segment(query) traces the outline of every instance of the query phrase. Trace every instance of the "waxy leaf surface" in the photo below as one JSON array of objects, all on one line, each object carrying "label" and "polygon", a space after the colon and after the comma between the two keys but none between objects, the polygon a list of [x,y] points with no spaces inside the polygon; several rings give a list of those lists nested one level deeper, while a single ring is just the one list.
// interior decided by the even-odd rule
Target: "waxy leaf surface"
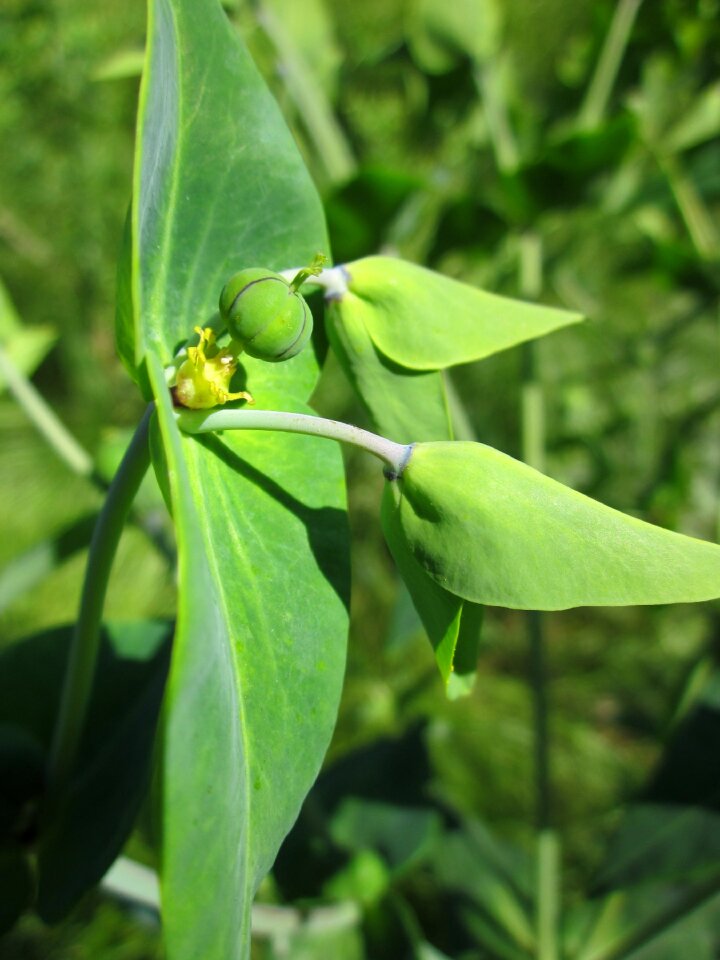
[{"label": "waxy leaf surface", "polygon": [[[378,351],[362,322],[362,309],[356,313],[360,300],[351,297],[330,303],[326,319],[329,339],[347,375],[363,402],[377,432],[397,442],[408,443],[420,440],[451,440],[452,436],[445,386],[441,371],[416,371],[398,366]],[[386,536],[396,563],[433,647],[437,664],[449,695],[455,696],[470,691],[475,673],[482,617],[480,608],[438,587],[404,547],[401,538],[393,536],[392,518],[383,515]]]},{"label": "waxy leaf surface", "polygon": [[398,569],[407,588],[433,648],[437,664],[449,695],[453,697],[470,691],[475,677],[482,621],[482,607],[470,602],[442,588],[425,570],[413,555],[403,535],[398,513],[388,500],[384,500],[381,516],[384,534]]},{"label": "waxy leaf surface", "polygon": [[513,608],[554,610],[584,605],[627,605],[702,601],[720,596],[720,546],[664,530],[611,509],[482,444],[457,442],[417,444],[401,478],[387,484],[384,511],[393,514],[412,555],[438,585],[453,593],[476,602]]},{"label": "waxy leaf surface", "polygon": [[[217,0],[153,0],[141,101],[132,217],[131,284],[122,266],[118,339],[128,364],[146,372],[157,406],[152,457],[176,523],[179,560],[179,611],[166,699],[160,786],[163,927],[169,960],[237,960],[248,956],[250,903],[320,766],[333,726],[343,677],[347,622],[347,552],[343,474],[339,451],[330,443],[276,434],[191,438],[179,434],[163,369],[179,342],[192,338],[193,327],[215,322],[220,288],[234,272],[249,265],[283,269],[306,264],[317,251],[329,253],[320,203],[280,114]],[[317,376],[317,363],[311,347],[289,362],[269,364],[243,357],[244,378],[259,407],[303,410]]]},{"label": "waxy leaf surface", "polygon": [[420,440],[436,440],[451,439],[451,429],[444,383],[439,371],[416,371],[397,365],[378,351],[362,321],[362,310],[356,297],[329,303],[326,324],[330,342],[347,376],[360,397],[372,420],[374,428],[382,435],[399,443],[408,443]]},{"label": "waxy leaf surface", "polygon": [[349,290],[339,302],[341,312],[349,309],[362,323],[379,351],[396,363],[413,370],[436,370],[481,359],[521,343],[540,337],[581,320],[580,315],[563,310],[498,296],[400,259],[372,256],[347,264]]}]

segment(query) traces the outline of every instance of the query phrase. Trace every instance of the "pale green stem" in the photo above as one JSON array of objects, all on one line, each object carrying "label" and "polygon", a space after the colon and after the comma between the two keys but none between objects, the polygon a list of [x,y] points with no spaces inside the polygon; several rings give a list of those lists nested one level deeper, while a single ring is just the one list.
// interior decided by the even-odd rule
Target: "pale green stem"
[{"label": "pale green stem", "polygon": [[715,873],[704,881],[692,886],[676,897],[673,902],[662,906],[653,914],[640,923],[634,924],[627,930],[591,952],[581,954],[582,960],[623,960],[653,940],[720,892],[720,873]]},{"label": "pale green stem", "polygon": [[591,129],[599,124],[605,113],[629,39],[632,28],[641,4],[643,0],[619,0],[599,58],[579,113],[578,120],[580,128]]},{"label": "pale green stem", "polygon": [[560,845],[557,833],[551,829],[544,829],[539,832],[537,839],[537,888],[538,892],[537,911],[537,948],[538,960],[557,960],[559,953],[558,934],[560,919]]},{"label": "pale green stem", "polygon": [[125,521],[150,461],[148,435],[150,418],[153,410],[152,404],[147,409],[135,433],[108,491],[105,502],[97,520],[90,546],[78,617],[75,627],[62,692],[59,714],[50,754],[48,771],[50,802],[60,794],[72,771],[87,715],[100,641],[102,612],[111,569]]},{"label": "pale green stem", "polygon": [[[536,928],[539,960],[558,960],[559,900],[559,877],[560,859],[559,840],[551,825],[550,773],[547,688],[546,647],[543,615],[537,611],[527,611],[527,631],[530,649],[530,670],[533,701],[535,770],[535,817],[538,830],[536,852]],[[542,472],[545,465],[545,415],[543,390],[538,371],[536,344],[528,343],[523,348],[523,381],[521,393],[522,413],[522,450],[524,462]],[[538,234],[527,232],[520,239],[520,291],[528,300],[538,300],[542,289],[542,241]]]},{"label": "pale green stem", "polygon": [[88,477],[94,473],[93,460],[67,429],[28,378],[21,373],[12,361],[4,348],[0,346],[0,372],[14,398],[36,428],[59,457],[77,474]]},{"label": "pale green stem", "polygon": [[386,476],[393,479],[401,475],[409,460],[413,445],[402,445],[357,427],[341,422],[304,414],[275,411],[236,409],[222,409],[209,412],[188,410],[176,411],[175,415],[179,426],[183,431],[194,434],[236,429],[281,431],[315,436],[353,445],[370,453],[386,463]]},{"label": "pale green stem", "polygon": [[679,158],[673,155],[664,155],[660,152],[653,151],[655,158],[667,180],[696,251],[702,259],[712,259],[717,257],[720,252],[720,237],[710,214],[692,180],[687,175]]},{"label": "pale green stem", "polygon": [[[104,494],[108,488],[108,482],[96,470],[91,455],[84,449],[56,415],[51,407],[26,376],[15,366],[4,348],[0,345],[0,372],[15,400],[48,444],[69,469],[78,475],[87,478]],[[130,518],[145,534],[168,562],[174,564],[174,552],[161,530],[156,529],[150,520],[133,512]]]},{"label": "pale green stem", "polygon": [[502,91],[500,73],[496,62],[492,59],[489,63],[475,66],[474,73],[475,84],[480,94],[487,122],[493,150],[498,168],[503,173],[509,173],[516,169],[520,161],[520,152],[508,116],[507,106]]}]

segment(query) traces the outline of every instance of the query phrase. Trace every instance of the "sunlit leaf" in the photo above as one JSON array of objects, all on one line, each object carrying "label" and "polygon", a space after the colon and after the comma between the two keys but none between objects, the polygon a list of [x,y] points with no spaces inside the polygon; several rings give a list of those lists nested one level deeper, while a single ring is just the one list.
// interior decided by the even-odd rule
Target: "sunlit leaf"
[{"label": "sunlit leaf", "polygon": [[389,501],[384,499],[382,513],[383,531],[396,563],[432,645],[439,670],[449,695],[454,696],[468,692],[474,680],[482,625],[482,607],[468,601],[444,589],[430,576],[413,555],[403,535],[398,512],[392,508],[388,509]]},{"label": "sunlit leaf", "polygon": [[384,511],[397,514],[396,521],[413,555],[439,586],[457,595],[480,603],[525,609],[560,609],[583,605],[621,605],[702,601],[720,596],[720,546],[658,528],[607,507],[484,445],[464,442],[417,444],[401,478],[386,486]]},{"label": "sunlit leaf", "polygon": [[452,439],[451,429],[444,384],[438,371],[415,371],[394,363],[378,351],[362,321],[352,308],[331,302],[328,309],[327,324],[329,338],[345,372],[359,395],[371,418],[375,429],[384,436],[401,443],[409,443],[418,440]]},{"label": "sunlit leaf", "polygon": [[[8,355],[13,364],[25,375],[31,375],[47,354],[57,339],[55,331],[48,325],[27,326],[22,323],[4,285],[0,279],[0,346]],[[4,380],[0,374],[0,392],[4,386]]]},{"label": "sunlit leaf", "polygon": [[579,314],[511,299],[487,292],[400,259],[376,256],[365,258],[346,265],[349,290],[334,305],[341,323],[362,324],[379,351],[400,366],[414,370],[436,370],[481,359],[513,346],[545,335],[582,319]]},{"label": "sunlit leaf", "polygon": [[[197,439],[179,435],[163,368],[196,325],[214,322],[220,289],[232,273],[248,265],[282,269],[310,262],[316,252],[329,253],[320,203],[277,107],[216,0],[156,0],[151,5],[148,57],[141,99],[132,222],[133,315],[120,311],[118,338],[127,358],[133,337],[132,366],[145,362],[159,411],[152,453],[162,488],[169,496],[177,533],[179,557],[178,623],[167,694],[161,776],[163,929],[170,960],[230,960],[248,956],[251,900],[319,769],[333,726],[343,676],[347,619],[348,571],[342,464],[339,451],[313,439],[264,434]],[[316,381],[318,365],[310,347],[292,360],[274,364],[243,358],[243,376],[260,407],[302,409]]]}]

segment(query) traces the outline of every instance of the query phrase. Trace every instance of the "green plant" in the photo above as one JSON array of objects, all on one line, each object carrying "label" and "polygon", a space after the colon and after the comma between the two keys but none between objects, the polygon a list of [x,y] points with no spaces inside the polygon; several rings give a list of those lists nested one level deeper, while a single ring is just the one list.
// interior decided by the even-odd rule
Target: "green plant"
[{"label": "green plant", "polygon": [[[6,656],[2,677],[23,694],[23,704],[5,696],[3,760],[11,772],[2,878],[10,921],[32,901],[45,919],[57,919],[99,878],[121,848],[145,792],[161,692],[165,696],[156,800],[162,835],[161,865],[165,930],[169,957],[242,957],[249,941],[250,903],[320,766],[333,725],[342,677],[347,616],[347,548],[341,463],[336,449],[302,433],[357,443],[384,460],[387,480],[382,520],[388,541],[419,610],[450,693],[464,693],[473,679],[483,603],[527,609],[560,609],[585,604],[651,603],[706,599],[720,594],[720,549],[641,523],[586,499],[487,447],[452,442],[442,371],[576,323],[573,313],[506,300],[395,259],[371,256],[325,271],[315,279],[328,293],[327,337],[382,437],[312,416],[307,404],[324,356],[321,339],[283,364],[240,355],[222,340],[226,309],[215,315],[216,298],[228,275],[259,262],[292,278],[317,250],[328,250],[319,201],[280,118],[216,2],[159,1],[153,4],[139,124],[134,200],[119,278],[118,346],[126,366],[151,405],[112,484],[93,538],[80,616],[70,647],[62,698],[51,680],[61,675],[63,641],[34,638]],[[179,551],[180,601],[170,668],[164,624],[101,634],[102,601],[119,533],[151,458],[175,522]],[[174,408],[170,391],[202,359],[199,386],[215,383],[203,368],[208,358],[223,363],[230,377],[192,406],[243,398],[247,391],[230,389],[233,376],[250,388],[259,410],[184,411]],[[688,900],[718,889],[714,873]],[[546,904],[544,957],[553,955]],[[218,338],[218,353],[196,351]],[[35,886],[28,849],[36,860]]]}]

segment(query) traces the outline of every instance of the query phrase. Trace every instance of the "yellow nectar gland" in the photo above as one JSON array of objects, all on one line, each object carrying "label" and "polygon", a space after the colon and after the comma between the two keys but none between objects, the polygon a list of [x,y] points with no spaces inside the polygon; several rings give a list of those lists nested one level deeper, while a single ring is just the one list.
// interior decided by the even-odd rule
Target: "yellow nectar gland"
[{"label": "yellow nectar gland", "polygon": [[193,409],[205,409],[224,404],[231,400],[244,399],[250,403],[254,402],[252,395],[246,391],[229,392],[229,384],[237,368],[237,358],[227,349],[220,349],[215,342],[215,335],[211,329],[196,327],[195,331],[200,337],[198,345],[187,349],[187,358],[179,368],[173,392],[177,404]]}]

